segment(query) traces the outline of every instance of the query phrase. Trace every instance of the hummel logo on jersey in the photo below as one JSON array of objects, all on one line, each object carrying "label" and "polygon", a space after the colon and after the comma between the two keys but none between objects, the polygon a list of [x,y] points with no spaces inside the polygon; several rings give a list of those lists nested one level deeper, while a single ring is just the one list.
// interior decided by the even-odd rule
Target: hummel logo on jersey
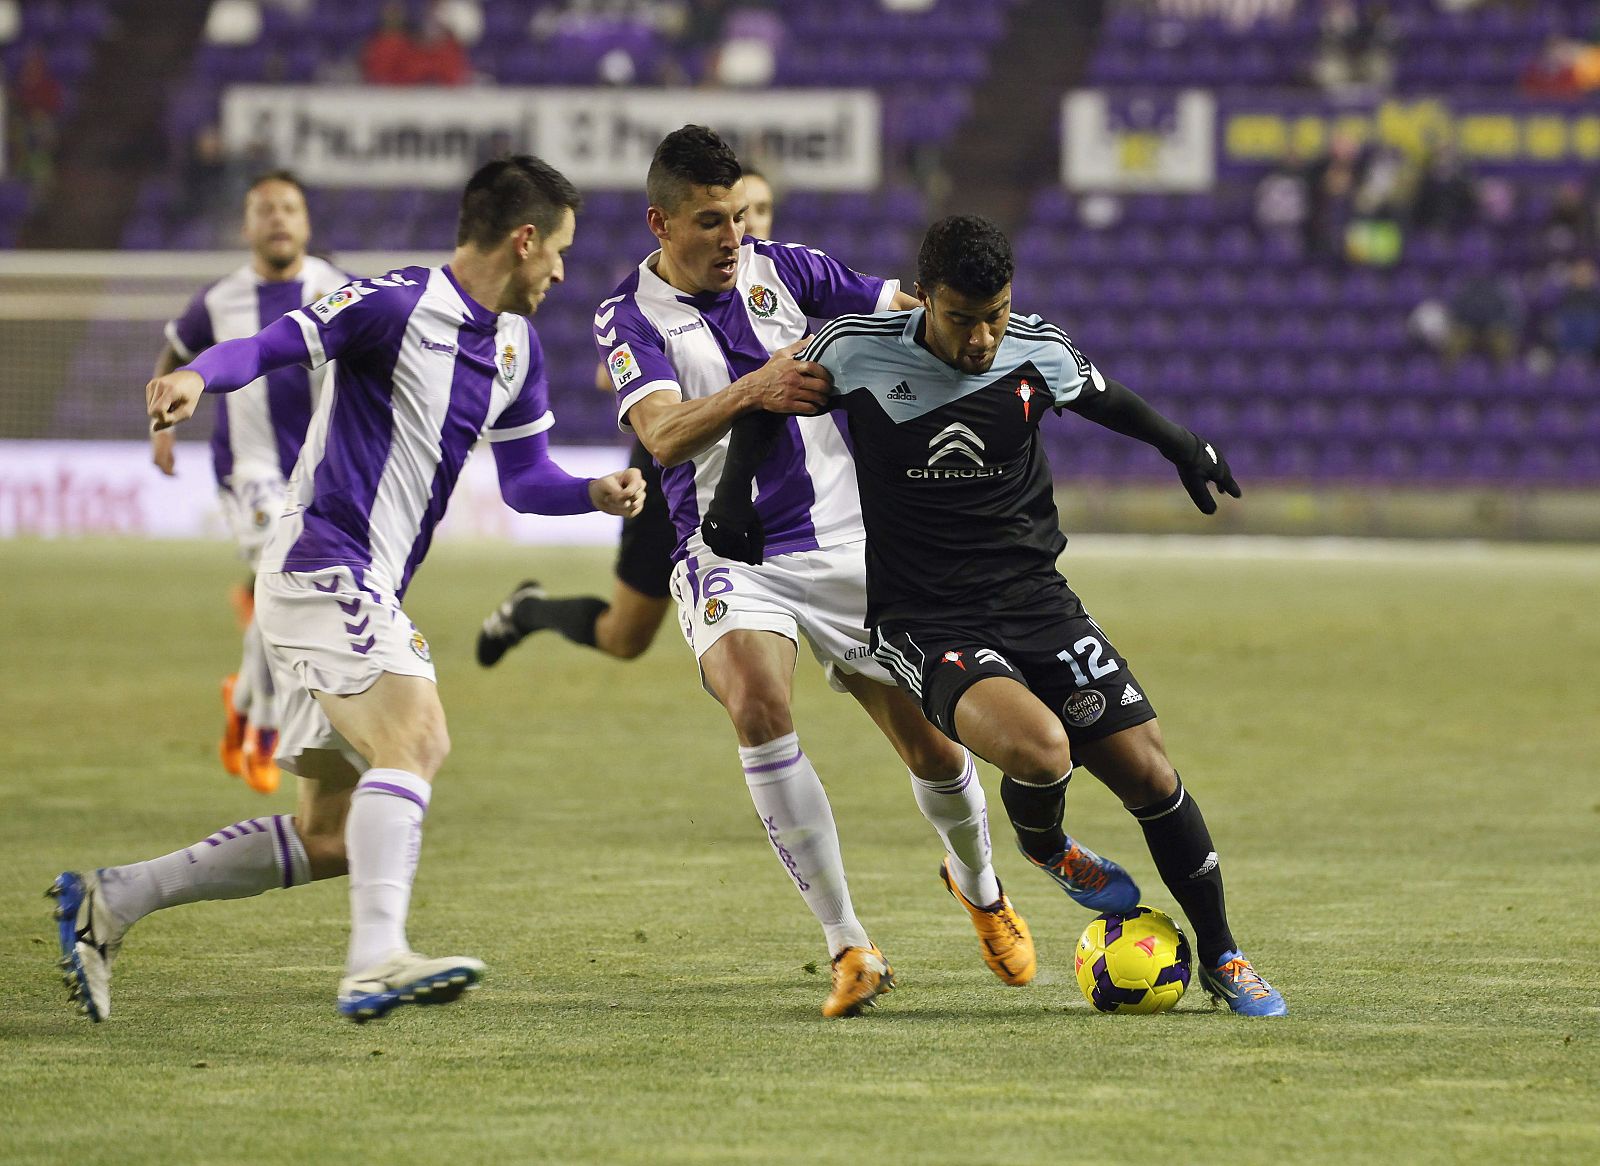
[{"label": "hummel logo on jersey", "polygon": [[455,355],[457,350],[455,345],[447,342],[440,342],[425,338],[420,341],[424,348],[430,351],[437,352],[448,355]]},{"label": "hummel logo on jersey", "polygon": [[906,381],[901,381],[888,392],[887,399],[891,401],[916,401],[917,397]]},{"label": "hummel logo on jersey", "polygon": [[1120,705],[1125,706],[1140,702],[1144,699],[1141,693],[1131,684],[1127,684],[1120,699]]}]

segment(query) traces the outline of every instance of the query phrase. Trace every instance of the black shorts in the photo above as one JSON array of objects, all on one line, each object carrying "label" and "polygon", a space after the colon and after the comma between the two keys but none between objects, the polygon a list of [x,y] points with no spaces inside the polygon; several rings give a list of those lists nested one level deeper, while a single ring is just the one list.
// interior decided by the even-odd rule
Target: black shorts
[{"label": "black shorts", "polygon": [[1129,667],[1066,584],[1024,611],[940,619],[887,621],[872,630],[873,655],[921,706],[925,716],[946,735],[959,742],[954,723],[955,706],[970,685],[990,675],[1020,680],[1059,717],[1073,745],[1091,742],[1155,718],[1156,712]]},{"label": "black shorts", "polygon": [[666,599],[670,596],[669,580],[673,565],[671,557],[678,541],[662,488],[660,468],[641,442],[635,441],[630,464],[644,473],[647,495],[639,515],[624,519],[614,573],[617,578],[635,590],[651,598]]}]

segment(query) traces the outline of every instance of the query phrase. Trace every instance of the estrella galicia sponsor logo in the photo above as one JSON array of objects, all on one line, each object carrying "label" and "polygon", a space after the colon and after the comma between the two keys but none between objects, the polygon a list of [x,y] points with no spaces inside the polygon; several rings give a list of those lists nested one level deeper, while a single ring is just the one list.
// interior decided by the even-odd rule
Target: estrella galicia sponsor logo
[{"label": "estrella galicia sponsor logo", "polygon": [[1084,728],[1096,722],[1103,714],[1107,705],[1104,695],[1097,690],[1090,689],[1074,693],[1064,702],[1062,710],[1063,716],[1067,723],[1075,727]]},{"label": "estrella galicia sponsor logo", "polygon": [[747,295],[747,305],[751,313],[762,319],[768,319],[776,313],[780,302],[776,293],[762,284],[753,284]]},{"label": "estrella galicia sponsor logo", "polygon": [[728,613],[728,607],[725,601],[719,598],[710,598],[705,601],[703,612],[703,620],[709,626],[718,622]]},{"label": "estrella galicia sponsor logo", "polygon": [[911,389],[907,381],[903,380],[890,389],[886,396],[889,401],[913,402],[917,400],[916,394]]}]

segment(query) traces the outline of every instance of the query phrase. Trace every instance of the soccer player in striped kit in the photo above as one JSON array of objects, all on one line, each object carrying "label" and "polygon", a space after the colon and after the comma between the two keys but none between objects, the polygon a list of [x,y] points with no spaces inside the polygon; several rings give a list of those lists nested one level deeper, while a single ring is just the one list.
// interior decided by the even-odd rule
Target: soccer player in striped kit
[{"label": "soccer player in striped kit", "polygon": [[449,742],[427,642],[399,606],[472,446],[485,435],[492,443],[504,499],[516,510],[541,513],[637,513],[643,482],[632,468],[592,480],[570,477],[547,457],[548,389],[540,343],[529,317],[561,278],[581,198],[561,173],[524,154],[490,162],[473,175],[464,192],[454,257],[444,268],[410,267],[353,282],[269,325],[251,338],[222,343],[147,387],[148,412],[158,428],[190,417],[202,392],[231,392],[276,368],[338,362],[289,487],[289,506],[262,552],[256,589],[256,614],[283,701],[278,763],[300,777],[298,812],[236,823],[185,849],[145,862],[60,875],[50,892],[58,901],[63,971],[72,995],[94,1021],[109,1015],[111,968],[129,927],[156,909],[199,900],[243,897],[349,873],[352,931],[336,1008],[359,1023],[407,1003],[448,1003],[480,980],[484,964],[465,955],[431,959],[411,951],[405,926],[425,811]]},{"label": "soccer player in striped kit", "polygon": [[[799,742],[789,705],[798,641],[804,635],[835,688],[853,695],[884,733],[909,769],[916,802],[945,844],[944,882],[968,910],[989,967],[1007,984],[1025,985],[1034,975],[1034,948],[1025,923],[1012,908],[992,869],[985,799],[970,755],[933,728],[872,657],[865,630],[864,534],[852,460],[839,423],[820,413],[828,397],[819,366],[793,359],[810,318],[912,305],[895,282],[864,276],[810,247],[744,238],[745,195],[740,164],[728,144],[708,128],[690,125],[661,141],[647,175],[648,223],[661,245],[600,305],[594,320],[596,342],[617,390],[619,423],[636,433],[663,469],[662,482],[678,537],[672,583],[684,634],[698,660],[702,682],[730,716],[746,781],[764,834],[823,930],[832,961],[832,989],[823,1006],[825,1016],[854,1015],[894,985],[892,970],[854,911],[827,793]],[[756,474],[762,493],[756,504],[772,553],[757,567],[711,554],[700,534],[701,516],[717,485],[733,419],[755,410],[785,415],[776,449]],[[1138,894],[1124,871],[1092,855],[1085,859],[1076,893],[1135,903]]]},{"label": "soccer player in striped kit", "polygon": [[[220,341],[247,338],[291,310],[331,293],[349,280],[344,272],[306,251],[312,231],[303,190],[294,174],[279,170],[258,176],[246,192],[242,237],[250,249],[250,261],[195,295],[182,314],[165,325],[166,341],[153,375],[165,376]],[[211,454],[218,494],[241,556],[253,569],[283,507],[285,488],[305,438],[323,376],[296,365],[275,370],[216,402]],[[278,729],[270,671],[246,590],[239,605],[246,614],[242,656],[238,669],[223,681],[225,724],[220,751],[224,768],[262,794],[275,792],[281,779],[273,757]],[[164,474],[175,474],[174,434],[169,427],[151,432],[152,461]]]}]

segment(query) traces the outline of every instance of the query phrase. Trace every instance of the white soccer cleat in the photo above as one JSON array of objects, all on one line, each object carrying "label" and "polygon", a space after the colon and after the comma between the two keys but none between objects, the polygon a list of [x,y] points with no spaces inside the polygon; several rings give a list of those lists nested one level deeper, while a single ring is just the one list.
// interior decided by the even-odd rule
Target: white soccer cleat
[{"label": "white soccer cleat", "polygon": [[381,963],[341,980],[337,1005],[340,1014],[358,1023],[382,1017],[398,1006],[409,1004],[428,1005],[450,1003],[479,984],[486,969],[482,962],[470,957],[456,956],[433,959],[408,951],[394,953]]},{"label": "white soccer cleat", "polygon": [[127,927],[116,920],[103,904],[98,872],[83,873],[68,871],[59,876],[45,894],[58,901],[55,911],[61,955],[57,963],[71,999],[77,1003],[79,1012],[96,1023],[109,1017],[112,966],[119,952]]}]

